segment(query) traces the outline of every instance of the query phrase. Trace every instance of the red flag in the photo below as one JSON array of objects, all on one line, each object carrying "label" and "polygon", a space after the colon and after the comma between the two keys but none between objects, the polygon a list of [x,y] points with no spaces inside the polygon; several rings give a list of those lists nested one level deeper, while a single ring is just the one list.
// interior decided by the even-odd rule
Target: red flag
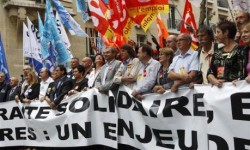
[{"label": "red flag", "polygon": [[118,47],[119,49],[122,45],[126,44],[126,40],[123,36],[116,34],[115,35],[113,42],[114,40],[114,46]]},{"label": "red flag", "polygon": [[108,15],[108,20],[114,32],[126,38],[128,38],[134,25],[134,23],[128,14],[125,3],[125,0],[109,0],[110,12],[109,17]]},{"label": "red flag", "polygon": [[168,31],[165,25],[164,24],[164,23],[161,18],[160,14],[158,14],[157,19],[157,25],[158,31],[159,43],[161,47],[165,46],[163,44],[163,39],[168,37],[169,33],[168,35]]},{"label": "red flag", "polygon": [[128,9],[129,14],[130,16],[145,15],[151,13],[157,13],[155,14],[162,13],[168,13],[169,11],[169,9],[168,0],[124,0],[126,1],[126,5]]},{"label": "red flag", "polygon": [[183,19],[181,27],[181,33],[187,33],[191,35],[192,39],[192,45],[193,49],[196,49],[198,47],[197,44],[198,40],[196,36],[187,29],[187,26],[191,26],[196,32],[197,28],[194,16],[192,9],[191,3],[187,0],[186,1],[183,15]]},{"label": "red flag", "polygon": [[92,20],[95,28],[98,32],[104,36],[109,39],[112,39],[114,34],[113,31],[110,26],[107,20],[106,15],[108,9],[106,5],[104,4],[102,0],[88,0],[88,3],[91,15]]}]

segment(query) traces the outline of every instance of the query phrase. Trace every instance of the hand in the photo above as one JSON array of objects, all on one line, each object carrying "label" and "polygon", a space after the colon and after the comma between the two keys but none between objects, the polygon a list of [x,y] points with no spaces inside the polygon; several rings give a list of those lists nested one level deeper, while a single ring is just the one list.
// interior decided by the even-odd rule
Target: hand
[{"label": "hand", "polygon": [[171,92],[175,92],[173,93],[177,92],[178,88],[181,86],[183,81],[181,80],[178,80],[174,81],[174,83],[171,88]]},{"label": "hand", "polygon": [[235,87],[238,80],[239,81],[240,81],[240,77],[239,79],[236,79],[232,81],[232,83]]},{"label": "hand", "polygon": [[218,79],[220,80],[215,79],[212,84],[212,87],[214,85],[218,87],[219,88],[221,88],[223,85],[223,83],[225,80]]},{"label": "hand", "polygon": [[135,92],[137,91],[132,91],[131,95],[134,97],[135,97],[140,93]]},{"label": "hand", "polygon": [[45,97],[41,97],[40,100],[40,102],[43,102],[45,99]]},{"label": "hand", "polygon": [[55,110],[57,107],[54,103],[55,102],[52,102],[49,104],[51,109]]},{"label": "hand", "polygon": [[247,83],[250,83],[250,75],[248,75],[245,79]]},{"label": "hand", "polygon": [[20,100],[18,95],[15,96],[15,101],[18,103]]},{"label": "hand", "polygon": [[178,88],[179,87],[175,84],[173,84],[171,88],[171,92],[175,93],[176,91],[177,93]]},{"label": "hand", "polygon": [[192,89],[194,88],[194,82],[192,82],[189,84],[189,88]]},{"label": "hand", "polygon": [[165,90],[163,86],[161,85],[157,85],[153,88],[153,92],[156,93],[162,94],[165,93]]},{"label": "hand", "polygon": [[31,103],[31,100],[30,100],[26,98],[24,98],[23,101],[23,103],[29,103],[27,104]]},{"label": "hand", "polygon": [[144,98],[144,96],[140,94],[137,94],[137,96],[135,98],[139,100],[145,99]]}]

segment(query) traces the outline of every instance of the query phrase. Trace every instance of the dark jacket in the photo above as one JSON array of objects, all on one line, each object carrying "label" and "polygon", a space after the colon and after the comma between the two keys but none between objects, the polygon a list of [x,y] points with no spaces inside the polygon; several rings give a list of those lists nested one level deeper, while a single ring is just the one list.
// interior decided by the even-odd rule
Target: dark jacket
[{"label": "dark jacket", "polygon": [[71,79],[67,78],[67,76],[65,76],[55,81],[53,90],[52,91],[49,96],[51,101],[53,101],[55,105],[61,104],[60,103],[63,99],[66,94],[71,90],[73,86],[72,81]]},{"label": "dark jacket", "polygon": [[[33,84],[32,84],[30,88],[28,88],[29,86],[30,85],[26,85],[24,89],[24,91],[25,92],[21,93],[20,97],[21,103],[25,97],[26,98],[30,100],[37,99],[39,97],[40,89],[40,83],[35,83]],[[27,93],[29,94],[25,95],[26,91]]]},{"label": "dark jacket", "polygon": [[4,83],[0,83],[0,102],[5,102],[6,100],[7,92],[10,88],[10,86],[6,83],[2,82]]},{"label": "dark jacket", "polygon": [[[7,101],[15,100],[15,96],[20,94],[21,91],[21,87],[19,86],[15,86],[17,87],[10,88],[7,93],[6,100]],[[13,88],[13,92],[12,90]]]}]

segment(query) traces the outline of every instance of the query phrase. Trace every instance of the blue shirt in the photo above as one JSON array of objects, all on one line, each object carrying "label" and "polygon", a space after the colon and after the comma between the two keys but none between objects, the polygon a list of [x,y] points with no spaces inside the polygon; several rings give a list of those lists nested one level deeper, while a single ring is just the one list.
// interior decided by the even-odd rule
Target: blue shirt
[{"label": "blue shirt", "polygon": [[159,62],[151,58],[146,64],[141,63],[139,67],[139,71],[137,77],[136,83],[133,89],[137,92],[141,94],[146,93],[152,92],[151,91],[152,89],[155,84],[157,76],[158,71],[161,65]]}]

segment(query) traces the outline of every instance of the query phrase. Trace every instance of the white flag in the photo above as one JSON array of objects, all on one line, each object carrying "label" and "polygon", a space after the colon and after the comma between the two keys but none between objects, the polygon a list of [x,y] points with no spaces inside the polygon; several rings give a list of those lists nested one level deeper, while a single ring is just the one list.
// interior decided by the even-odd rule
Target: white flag
[{"label": "white flag", "polygon": [[58,30],[59,33],[63,41],[68,49],[69,49],[69,48],[71,45],[67,35],[64,27],[61,22],[58,12],[56,12],[56,22]]},{"label": "white flag", "polygon": [[30,42],[28,29],[26,25],[25,24],[24,22],[23,25],[23,55],[24,57],[28,57],[31,58],[31,51]]},{"label": "white flag", "polygon": [[42,63],[41,52],[41,44],[39,32],[32,23],[27,16],[28,29],[30,42],[31,44],[31,49],[32,57],[30,58],[33,58],[39,62]]}]

